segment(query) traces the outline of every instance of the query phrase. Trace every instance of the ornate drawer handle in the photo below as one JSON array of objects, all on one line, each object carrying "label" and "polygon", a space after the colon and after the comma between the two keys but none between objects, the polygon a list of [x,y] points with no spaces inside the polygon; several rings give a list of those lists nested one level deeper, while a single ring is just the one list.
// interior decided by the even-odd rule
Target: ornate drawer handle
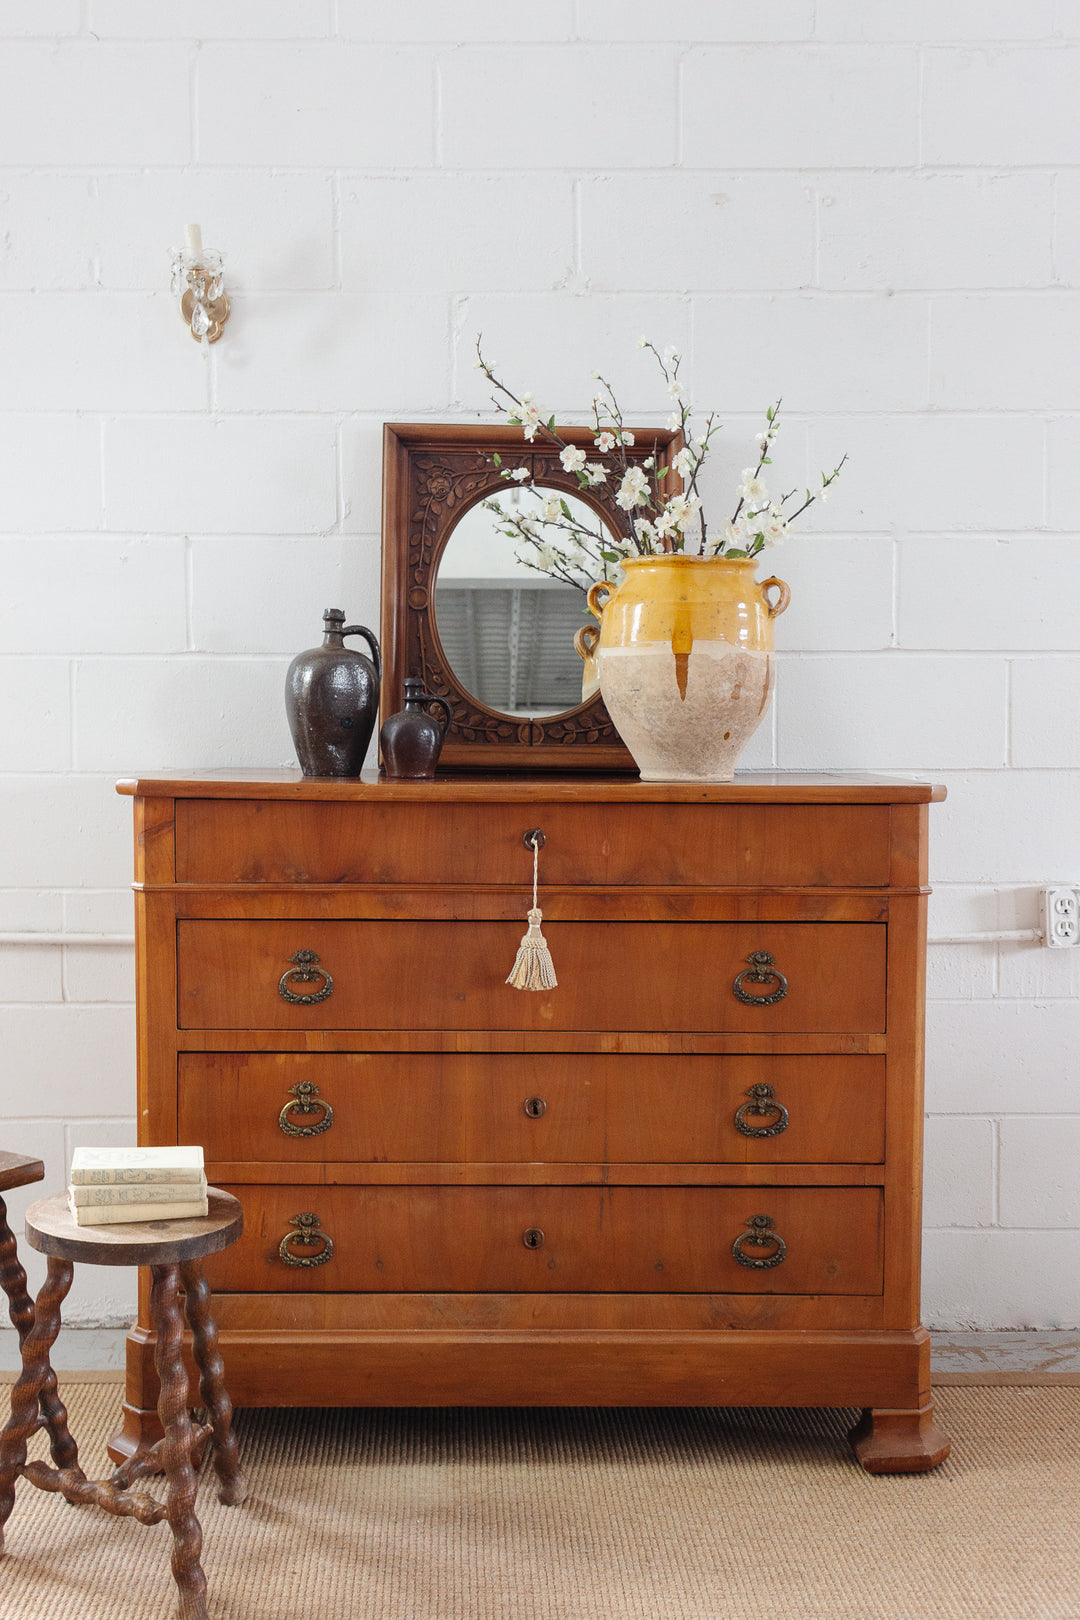
[{"label": "ornate drawer handle", "polygon": [[[739,1001],[749,1005],[762,1006],[771,1006],[785,998],[788,992],[788,983],[784,975],[776,969],[774,957],[767,951],[753,951],[746,959],[751,966],[741,971],[736,977],[733,984],[733,993]],[[774,981],[777,989],[766,995],[759,995],[748,992],[743,988],[744,982],[752,984],[767,984]]]},{"label": "ornate drawer handle", "polygon": [[[316,965],[320,959],[315,952],[303,949],[298,951],[289,959],[295,966],[284,973],[279,981],[278,990],[281,997],[290,1004],[307,1005],[322,1002],[331,995],[334,983],[332,977],[323,969]],[[288,988],[290,982],[303,983],[316,983],[320,978],[324,981],[320,989],[310,994],[296,994]]]},{"label": "ornate drawer handle", "polygon": [[[786,1254],[786,1243],[772,1227],[772,1217],[764,1213],[747,1218],[746,1224],[750,1230],[741,1234],[735,1241],[732,1248],[733,1257],[742,1266],[757,1270],[770,1269],[782,1263]],[[743,1244],[759,1247],[775,1245],[775,1252],[767,1257],[753,1258],[743,1252]]]},{"label": "ornate drawer handle", "polygon": [[[773,1087],[764,1083],[754,1083],[745,1094],[751,1101],[741,1105],[735,1113],[734,1122],[736,1128],[740,1133],[752,1138],[768,1138],[777,1136],[789,1127],[789,1115],[787,1109],[776,1101]],[[770,1114],[778,1116],[768,1125],[750,1125],[747,1121],[747,1115],[766,1116]]]},{"label": "ornate drawer handle", "polygon": [[[311,1081],[301,1081],[288,1088],[294,1100],[286,1103],[281,1110],[278,1117],[279,1127],[285,1134],[298,1137],[314,1137],[328,1130],[334,1122],[334,1112],[330,1104],[321,1098],[316,1084]],[[294,1124],[289,1117],[292,1113],[299,1115],[318,1114],[321,1109],[321,1117],[314,1122],[301,1125]]]},{"label": "ornate drawer handle", "polygon": [[538,1249],[543,1245],[545,1238],[545,1234],[541,1229],[533,1227],[525,1230],[522,1240],[525,1246],[530,1249]]},{"label": "ornate drawer handle", "polygon": [[539,1096],[530,1096],[523,1102],[523,1109],[527,1116],[534,1119],[542,1117],[547,1109],[547,1104],[545,1099]]},{"label": "ornate drawer handle", "polygon": [[[321,1229],[319,1217],[313,1212],[305,1212],[290,1218],[291,1229],[281,1241],[278,1252],[281,1259],[286,1265],[299,1268],[313,1268],[326,1263],[332,1258],[334,1251],[334,1240]],[[318,1253],[309,1256],[295,1254],[289,1246],[293,1244],[304,1247],[322,1246]]]}]

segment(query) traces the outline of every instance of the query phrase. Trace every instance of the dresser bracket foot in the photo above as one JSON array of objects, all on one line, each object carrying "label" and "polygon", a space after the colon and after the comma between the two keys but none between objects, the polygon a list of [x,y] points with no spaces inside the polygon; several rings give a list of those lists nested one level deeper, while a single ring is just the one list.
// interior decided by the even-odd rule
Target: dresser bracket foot
[{"label": "dresser bracket foot", "polygon": [[872,1474],[921,1472],[930,1470],[946,1459],[950,1450],[950,1438],[935,1424],[933,1403],[920,1408],[908,1410],[865,1409],[860,1420],[849,1432],[848,1438],[863,1469]]}]

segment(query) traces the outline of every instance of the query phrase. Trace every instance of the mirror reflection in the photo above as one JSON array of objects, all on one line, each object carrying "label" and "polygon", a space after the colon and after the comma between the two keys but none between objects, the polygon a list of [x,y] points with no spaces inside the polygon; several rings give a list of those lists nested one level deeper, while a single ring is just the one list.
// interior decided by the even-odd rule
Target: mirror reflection
[{"label": "mirror reflection", "polygon": [[[584,589],[553,578],[522,560],[529,550],[504,532],[504,521],[478,501],[458,522],[439,560],[433,605],[439,638],[453,672],[464,687],[490,709],[518,718],[545,718],[575,707],[596,690],[595,674],[575,647],[575,635],[588,625],[577,645],[586,651],[595,639],[596,620],[587,611]],[[514,486],[498,492],[504,509],[540,516],[545,497],[555,496],[569,508],[572,520],[591,530],[610,528],[592,506],[561,490]]]}]

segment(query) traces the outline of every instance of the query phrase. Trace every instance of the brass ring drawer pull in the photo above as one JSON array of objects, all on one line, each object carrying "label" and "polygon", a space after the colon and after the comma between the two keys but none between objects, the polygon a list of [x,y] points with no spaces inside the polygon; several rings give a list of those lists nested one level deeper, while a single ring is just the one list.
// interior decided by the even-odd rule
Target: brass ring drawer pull
[{"label": "brass ring drawer pull", "polygon": [[542,1117],[547,1109],[547,1104],[545,1099],[539,1096],[530,1096],[524,1100],[523,1109],[527,1116],[534,1119]]},{"label": "brass ring drawer pull", "polygon": [[[750,1269],[761,1270],[772,1268],[782,1263],[786,1254],[786,1243],[773,1229],[772,1217],[763,1213],[747,1218],[748,1231],[741,1234],[734,1242],[732,1252],[734,1259],[741,1265]],[[743,1252],[743,1244],[759,1247],[775,1245],[775,1252],[765,1257],[750,1257]]]},{"label": "brass ring drawer pull", "polygon": [[[330,1104],[320,1097],[318,1086],[312,1081],[301,1081],[288,1088],[294,1100],[286,1103],[280,1111],[278,1118],[279,1128],[287,1135],[307,1138],[322,1134],[332,1126],[334,1119],[334,1111]],[[313,1122],[300,1125],[294,1123],[289,1115],[318,1115],[321,1109],[321,1116]]]},{"label": "brass ring drawer pull", "polygon": [[[733,985],[733,993],[740,1002],[754,1006],[771,1006],[785,998],[788,992],[788,983],[783,974],[776,970],[774,957],[766,950],[752,951],[746,959],[750,965],[736,976]],[[743,988],[744,983],[755,984],[775,983],[776,987],[771,993],[760,995],[749,992]]]},{"label": "brass ring drawer pull", "polygon": [[[326,1000],[333,991],[334,981],[326,971],[317,965],[319,958],[315,952],[303,949],[298,951],[289,959],[295,966],[285,971],[279,981],[278,990],[281,997],[288,1003],[298,1005],[312,1005]],[[323,983],[319,989],[309,994],[295,994],[289,987],[290,983],[312,984],[321,979]]]},{"label": "brass ring drawer pull", "polygon": [[[279,1256],[286,1265],[298,1268],[312,1268],[325,1264],[332,1258],[334,1251],[334,1240],[322,1230],[319,1217],[313,1212],[305,1212],[290,1218],[291,1229],[279,1244]],[[301,1247],[314,1247],[319,1244],[323,1245],[315,1255],[300,1255],[293,1252],[292,1244]]]},{"label": "brass ring drawer pull", "polygon": [[525,1246],[530,1249],[538,1249],[543,1245],[545,1238],[544,1232],[540,1229],[534,1227],[526,1230],[523,1234],[522,1240]]},{"label": "brass ring drawer pull", "polygon": [[[753,1138],[769,1138],[777,1136],[789,1127],[789,1115],[787,1109],[775,1100],[774,1088],[764,1083],[754,1083],[745,1094],[751,1100],[739,1106],[734,1117],[735,1128],[743,1135]],[[762,1125],[750,1125],[746,1116],[767,1116],[773,1113],[776,1117],[771,1123]]]}]

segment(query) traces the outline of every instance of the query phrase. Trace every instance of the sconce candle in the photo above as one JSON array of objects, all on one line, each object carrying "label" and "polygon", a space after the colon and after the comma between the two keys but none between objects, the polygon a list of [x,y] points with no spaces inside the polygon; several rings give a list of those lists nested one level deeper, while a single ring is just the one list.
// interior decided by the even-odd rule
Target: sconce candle
[{"label": "sconce candle", "polygon": [[186,245],[183,250],[172,250],[172,291],[180,296],[181,314],[196,341],[211,343],[218,339],[230,311],[230,302],[224,291],[222,274],[223,254],[203,247],[201,228],[198,224],[188,224],[185,229]]}]

